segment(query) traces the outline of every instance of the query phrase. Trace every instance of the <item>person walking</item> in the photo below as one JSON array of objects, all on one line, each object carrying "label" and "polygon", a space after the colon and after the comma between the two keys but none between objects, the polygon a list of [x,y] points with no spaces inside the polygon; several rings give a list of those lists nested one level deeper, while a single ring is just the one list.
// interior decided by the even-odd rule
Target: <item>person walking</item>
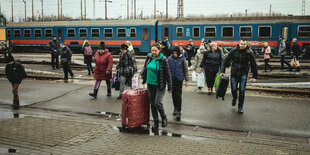
[{"label": "person walking", "polygon": [[154,122],[152,129],[154,131],[158,131],[159,123],[158,113],[159,111],[162,121],[162,127],[166,127],[168,122],[163,105],[163,98],[165,94],[166,90],[166,84],[168,84],[168,93],[171,93],[172,87],[172,83],[169,66],[168,64],[168,60],[163,54],[161,51],[160,45],[158,43],[154,43],[151,47],[151,52],[152,53],[147,56],[145,61],[144,66],[140,74],[139,79],[143,79],[143,84],[147,83],[147,88],[148,92],[149,100],[151,104],[151,109],[152,115]]},{"label": "person walking", "polygon": [[95,54],[93,58],[95,61],[94,77],[96,81],[95,82],[93,93],[89,93],[89,95],[95,98],[97,98],[97,94],[102,80],[105,80],[107,87],[107,96],[111,96],[111,86],[110,88],[112,75],[113,62],[113,58],[111,54],[109,53],[108,49],[105,48],[105,42],[101,41],[98,49]]},{"label": "person walking", "polygon": [[84,62],[87,66],[88,71],[88,75],[91,75],[91,72],[93,75],[93,68],[91,62],[92,64],[92,58],[93,52],[91,46],[90,46],[88,41],[86,40],[85,40],[82,47],[82,52],[84,56]]},{"label": "person walking", "polygon": [[174,107],[173,115],[175,115],[177,121],[180,121],[181,116],[182,98],[182,89],[184,78],[185,80],[185,87],[188,87],[189,76],[188,73],[188,67],[187,62],[185,58],[181,53],[179,48],[178,47],[174,47],[172,50],[172,55],[168,57],[169,66],[172,82],[172,96]]},{"label": "person walking", "polygon": [[[197,73],[201,73],[203,71],[200,69],[200,65],[202,61],[203,57],[204,54],[206,50],[205,51],[204,44],[202,44],[197,51],[197,54],[195,55],[193,67],[193,71]],[[198,90],[201,91],[201,88],[203,87],[198,87]]]},{"label": "person walking", "polygon": [[58,70],[59,68],[59,60],[60,48],[60,44],[57,42],[56,37],[55,35],[54,35],[52,40],[49,42],[49,46],[51,51],[51,63],[53,71],[55,68],[55,65]]},{"label": "person walking", "polygon": [[121,51],[119,56],[119,62],[116,68],[116,69],[118,73],[118,77],[120,81],[120,93],[118,98],[116,99],[122,99],[122,94],[123,94],[126,83],[130,86],[131,86],[131,81],[133,76],[137,71],[137,69],[135,57],[132,53],[128,51],[128,47],[126,44],[122,44],[120,49]]},{"label": "person walking", "polygon": [[[301,51],[300,46],[297,41],[297,38],[293,38],[292,43],[293,41],[293,45],[291,49],[293,58],[295,58],[298,62],[299,60],[299,56],[301,55]],[[297,70],[295,70],[299,72],[300,70],[300,63],[297,67]]]},{"label": "person walking", "polygon": [[15,62],[14,58],[10,53],[6,58],[6,62],[7,64],[5,68],[5,72],[7,77],[9,81],[12,85],[13,99],[13,106],[12,104],[13,109],[19,109],[20,105],[18,91],[19,86],[24,78],[26,78],[26,73],[23,65],[18,62]]},{"label": "person walking", "polygon": [[184,56],[187,61],[188,59],[188,53],[184,48],[183,44],[178,45],[180,46],[175,46],[178,47],[180,49],[180,53]]},{"label": "person walking", "polygon": [[201,70],[203,70],[205,71],[206,81],[207,81],[208,93],[210,96],[213,92],[213,88],[215,81],[216,76],[219,71],[220,66],[221,68],[222,60],[222,53],[215,42],[211,42],[213,43],[210,43],[210,50],[204,53],[203,58],[200,65]]},{"label": "person walking", "polygon": [[255,61],[254,55],[249,49],[248,43],[246,39],[242,39],[237,46],[237,47],[233,48],[227,55],[222,64],[221,71],[221,76],[224,76],[226,69],[227,65],[228,67],[231,60],[232,61],[231,72],[231,89],[233,98],[232,101],[232,106],[236,106],[236,100],[238,99],[237,95],[237,91],[238,85],[239,83],[239,96],[238,113],[243,114],[244,110],[243,109],[245,94],[245,90],[248,77],[249,68],[251,65],[253,76],[253,82],[255,82],[257,77],[257,65]]},{"label": "person walking", "polygon": [[271,56],[271,50],[270,45],[269,47],[267,42],[265,42],[263,48],[262,47],[262,52],[264,55],[265,69],[264,71],[267,72],[267,69],[269,66],[270,70],[271,73],[272,69],[271,64],[270,66],[268,62],[269,62],[271,58],[270,54]]},{"label": "person walking", "polygon": [[285,64],[289,67],[288,71],[292,71],[292,67],[291,67],[290,63],[288,63],[285,59],[286,51],[286,47],[285,38],[284,40],[283,36],[279,36],[280,45],[279,46],[279,52],[278,52],[281,57],[280,59],[281,65],[281,70],[285,69],[284,68],[284,64]]},{"label": "person walking", "polygon": [[63,68],[64,76],[64,80],[68,80],[68,72],[73,80],[74,76],[74,75],[71,69],[71,62],[72,52],[69,47],[68,48],[65,44],[61,43],[63,44],[60,44],[61,48],[61,63]]},{"label": "person walking", "polygon": [[194,47],[195,49],[194,44],[192,41],[192,39],[189,39],[189,43],[187,44],[186,49],[188,56],[187,61],[188,59],[188,67],[190,68],[192,66],[191,62],[191,58],[194,54]]}]

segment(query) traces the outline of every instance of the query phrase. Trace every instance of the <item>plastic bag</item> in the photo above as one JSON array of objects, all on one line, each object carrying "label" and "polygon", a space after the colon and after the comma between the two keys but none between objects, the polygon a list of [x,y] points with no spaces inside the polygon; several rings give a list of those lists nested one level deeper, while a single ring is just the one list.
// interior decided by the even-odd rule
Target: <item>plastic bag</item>
[{"label": "plastic bag", "polygon": [[138,81],[139,83],[139,79],[137,77],[133,77],[135,78],[132,78],[132,84],[131,88],[134,89],[138,89],[139,87],[138,83],[139,85]]},{"label": "plastic bag", "polygon": [[205,78],[204,73],[197,73],[198,76],[197,81],[197,86],[202,88],[205,87]]},{"label": "plastic bag", "polygon": [[197,81],[197,75],[195,71],[193,71],[192,74],[192,81],[195,82]]},{"label": "plastic bag", "polygon": [[220,73],[217,73],[216,79],[215,82],[215,89],[216,91],[220,78]]},{"label": "plastic bag", "polygon": [[296,67],[300,66],[299,61],[300,60],[298,60],[294,57],[295,58],[291,59],[291,65],[292,67]]}]

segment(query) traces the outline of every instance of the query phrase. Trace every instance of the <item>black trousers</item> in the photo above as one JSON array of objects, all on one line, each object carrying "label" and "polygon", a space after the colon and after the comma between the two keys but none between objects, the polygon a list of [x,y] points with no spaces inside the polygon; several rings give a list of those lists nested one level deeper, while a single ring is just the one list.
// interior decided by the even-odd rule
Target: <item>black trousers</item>
[{"label": "black trousers", "polygon": [[59,68],[59,55],[57,54],[51,54],[51,64],[54,69],[55,67],[55,59],[56,61],[56,68]]},{"label": "black trousers", "polygon": [[62,64],[64,75],[64,79],[68,79],[68,72],[72,78],[74,74],[73,73],[71,69],[71,65],[69,64],[67,63],[69,62],[63,62]]},{"label": "black trousers", "polygon": [[217,74],[217,70],[216,72],[212,72],[208,71],[205,70],[206,79],[207,83],[207,87],[209,88],[213,88],[215,81],[216,76]]},{"label": "black trousers", "polygon": [[182,89],[183,81],[178,80],[176,79],[172,79],[172,96],[174,107],[177,111],[181,112],[182,100]]},{"label": "black trousers", "polygon": [[265,71],[267,71],[268,66],[270,69],[271,71],[272,69],[271,65],[269,65],[269,63],[270,59],[264,59],[265,65]]}]

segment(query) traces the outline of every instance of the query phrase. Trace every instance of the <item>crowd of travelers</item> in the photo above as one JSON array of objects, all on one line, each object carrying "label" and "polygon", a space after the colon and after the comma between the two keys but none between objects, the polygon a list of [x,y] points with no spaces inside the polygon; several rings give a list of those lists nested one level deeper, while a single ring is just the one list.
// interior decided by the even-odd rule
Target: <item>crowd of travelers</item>
[{"label": "crowd of travelers", "polygon": [[[93,92],[89,93],[91,97],[96,98],[100,87],[101,81],[104,80],[107,87],[107,96],[111,96],[111,88],[118,80],[119,86],[119,94],[117,99],[121,99],[126,86],[132,87],[132,78],[138,73],[137,79],[143,79],[142,83],[147,85],[148,96],[151,107],[151,113],[154,120],[153,128],[159,128],[159,112],[162,122],[162,127],[167,126],[168,121],[165,113],[163,99],[167,89],[168,93],[172,95],[174,109],[173,114],[179,122],[181,118],[183,81],[185,81],[185,87],[187,87],[189,82],[189,70],[195,73],[191,75],[193,80],[197,74],[205,77],[209,96],[214,93],[218,77],[225,76],[226,68],[231,67],[231,73],[230,78],[232,97],[232,106],[236,106],[238,99],[238,113],[242,114],[244,111],[243,107],[244,105],[245,89],[248,78],[249,69],[253,73],[253,77],[252,81],[255,82],[257,77],[256,53],[251,48],[247,40],[241,39],[237,45],[229,51],[215,42],[208,40],[203,41],[195,53],[194,42],[190,39],[188,44],[185,46],[181,43],[171,46],[167,37],[162,41],[160,40],[151,46],[151,51],[146,57],[143,68],[139,74],[137,68],[134,48],[130,41],[126,41],[120,46],[119,59],[116,69],[116,73],[112,73],[113,65],[113,58],[104,41],[100,42],[98,50],[94,52],[88,41],[85,40],[82,47],[82,52],[84,56],[84,63],[87,65],[88,75],[93,75],[95,82]],[[59,44],[56,39],[55,35],[49,44],[51,52],[51,61],[52,69],[59,69],[59,55],[64,74],[64,80],[68,80],[68,73],[74,79],[74,75],[71,69],[71,63],[72,51],[63,43]],[[13,108],[18,110],[19,106],[18,87],[26,75],[24,67],[19,63],[15,61],[11,54],[7,58],[6,75],[12,85],[14,97],[13,102]],[[280,46],[279,51],[282,71],[285,63],[288,67],[288,71],[292,71],[293,66],[285,60],[286,50],[286,46],[285,39],[279,35]],[[264,55],[265,66],[264,73],[269,67],[270,73],[272,68],[269,62],[272,57],[271,48],[266,41],[260,52]],[[293,61],[299,61],[300,51],[300,47],[295,37],[291,48]],[[199,92],[204,86],[197,83]],[[297,65],[297,71],[300,71],[300,64]],[[194,56],[194,63],[190,62]],[[96,67],[91,66],[93,61]]]}]

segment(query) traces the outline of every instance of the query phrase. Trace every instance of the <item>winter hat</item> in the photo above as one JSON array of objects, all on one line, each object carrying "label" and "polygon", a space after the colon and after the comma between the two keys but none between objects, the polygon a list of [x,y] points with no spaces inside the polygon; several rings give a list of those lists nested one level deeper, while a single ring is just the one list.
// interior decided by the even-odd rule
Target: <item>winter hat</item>
[{"label": "winter hat", "polygon": [[284,38],[281,34],[278,38],[284,39]]},{"label": "winter hat", "polygon": [[127,50],[128,48],[129,47],[125,44],[122,44],[121,47],[122,50]]},{"label": "winter hat", "polygon": [[177,55],[180,55],[180,48],[176,46],[174,48],[173,46],[172,53],[175,51],[179,54]]},{"label": "winter hat", "polygon": [[105,50],[105,42],[103,41],[101,41],[99,47],[99,49]]},{"label": "winter hat", "polygon": [[8,63],[14,61],[15,61],[13,56],[10,54],[6,57],[6,62]]}]

